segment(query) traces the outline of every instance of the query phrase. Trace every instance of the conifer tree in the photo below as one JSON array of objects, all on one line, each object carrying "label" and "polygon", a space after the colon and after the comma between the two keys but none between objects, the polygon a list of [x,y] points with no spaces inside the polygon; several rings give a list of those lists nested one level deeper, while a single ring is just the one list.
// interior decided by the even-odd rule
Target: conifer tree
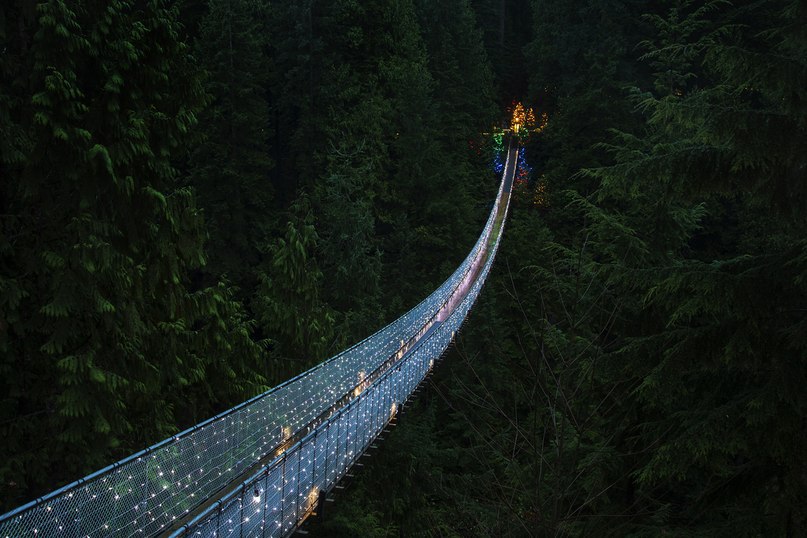
[{"label": "conifer tree", "polygon": [[[802,280],[804,248],[803,185],[794,180],[803,166],[794,145],[805,141],[803,114],[789,99],[803,92],[805,65],[796,50],[804,50],[804,33],[793,31],[803,13],[791,3],[737,7],[724,3],[672,2],[647,18],[654,26],[644,59],[654,67],[653,79],[634,91],[647,123],[645,129],[619,134],[610,149],[617,164],[587,173],[600,183],[597,202],[588,213],[589,220],[620,223],[609,230],[613,242],[636,245],[607,264],[623,304],[622,315],[633,324],[618,324],[615,352],[607,356],[614,369],[622,363],[627,382],[637,387],[626,402],[635,414],[625,433],[631,441],[621,450],[639,457],[629,457],[635,482],[631,490],[634,506],[653,515],[651,526],[676,532],[691,530],[707,534],[800,534],[804,527],[802,466],[794,455],[805,451],[798,425],[806,405],[792,382],[806,378],[801,347],[803,321],[796,313],[806,299]],[[787,71],[787,78],[770,75]]]},{"label": "conifer tree", "polygon": [[273,4],[268,9],[269,19],[273,34],[269,42],[271,55],[275,69],[271,70],[269,89],[274,109],[272,144],[276,163],[273,180],[282,207],[290,207],[299,194],[300,188],[310,188],[320,170],[321,162],[317,161],[315,150],[325,141],[318,135],[324,124],[323,114],[327,107],[330,95],[327,91],[318,96],[319,87],[327,83],[323,81],[324,70],[331,52],[324,42],[324,34],[329,21],[327,14],[328,2],[316,2],[312,0],[304,0],[297,2],[284,2]]},{"label": "conifer tree", "polygon": [[271,67],[266,54],[266,7],[257,0],[210,0],[206,17],[202,21],[196,48],[198,58],[207,71],[206,90],[213,100],[201,115],[198,129],[206,140],[193,151],[190,159],[191,177],[205,215],[210,238],[207,247],[210,259],[209,269],[218,274],[225,273],[248,294],[254,282],[252,271],[259,262],[258,246],[272,229],[273,210],[270,172],[272,165],[268,143],[271,126],[267,82]]},{"label": "conifer tree", "polygon": [[[29,2],[9,2],[0,7],[3,45],[0,114],[2,125],[2,238],[0,242],[0,373],[2,396],[0,432],[6,441],[0,472],[4,506],[26,499],[126,455],[212,413],[211,403],[246,397],[259,388],[259,354],[240,306],[224,287],[193,288],[188,273],[203,266],[203,222],[191,190],[180,187],[172,163],[192,129],[205,98],[198,69],[190,63],[186,45],[179,41],[176,13],[162,2],[51,1],[32,6]],[[235,384],[220,384],[222,378],[238,378]]]},{"label": "conifer tree", "polygon": [[264,333],[270,335],[274,344],[273,355],[282,360],[292,360],[296,363],[281,370],[275,378],[280,379],[297,374],[303,367],[313,366],[335,351],[332,340],[334,316],[332,310],[323,300],[323,274],[318,265],[316,257],[319,239],[313,223],[313,215],[308,197],[303,195],[292,205],[290,218],[284,235],[275,239],[267,248],[266,261],[259,275],[260,286],[252,305]]}]

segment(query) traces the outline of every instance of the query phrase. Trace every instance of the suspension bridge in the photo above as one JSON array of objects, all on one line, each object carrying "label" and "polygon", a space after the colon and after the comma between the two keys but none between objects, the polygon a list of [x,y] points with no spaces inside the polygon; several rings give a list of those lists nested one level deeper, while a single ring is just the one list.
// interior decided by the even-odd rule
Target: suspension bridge
[{"label": "suspension bridge", "polygon": [[294,533],[305,519],[310,516],[384,431],[447,349],[466,318],[485,281],[496,254],[508,209],[519,148],[510,146],[507,155],[497,197],[481,235],[464,261],[441,286],[408,313],[359,343],[290,380],[200,424],[1,516],[0,538],[142,536],[179,537],[283,537]]}]

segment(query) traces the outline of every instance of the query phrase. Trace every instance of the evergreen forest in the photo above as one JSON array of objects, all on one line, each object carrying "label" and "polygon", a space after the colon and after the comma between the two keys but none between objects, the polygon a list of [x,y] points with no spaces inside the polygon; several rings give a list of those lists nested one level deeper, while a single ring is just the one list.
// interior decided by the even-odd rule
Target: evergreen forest
[{"label": "evergreen forest", "polygon": [[396,319],[438,287],[467,255],[485,222],[500,181],[501,135],[518,101],[535,111],[541,126],[525,136],[501,249],[480,298],[435,374],[362,470],[308,528],[316,536],[726,536],[807,536],[807,1],[795,0],[4,0],[0,5],[0,514],[175,434],[305,371]]}]

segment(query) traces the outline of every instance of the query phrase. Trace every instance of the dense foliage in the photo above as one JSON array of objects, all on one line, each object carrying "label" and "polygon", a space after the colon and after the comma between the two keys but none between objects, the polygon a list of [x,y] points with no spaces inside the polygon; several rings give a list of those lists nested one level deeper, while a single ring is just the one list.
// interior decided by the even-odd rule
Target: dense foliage
[{"label": "dense foliage", "polygon": [[800,536],[807,532],[805,465],[807,401],[803,387],[807,378],[805,173],[806,10],[800,2],[577,2],[533,1],[533,36],[524,48],[533,103],[550,113],[548,128],[528,144],[533,190],[544,185],[547,198],[536,205],[534,196],[517,196],[497,265],[458,345],[439,371],[427,398],[416,403],[370,467],[326,517],[324,535],[531,536],[558,535]]},{"label": "dense foliage", "polygon": [[206,98],[199,69],[190,62],[188,47],[176,38],[180,28],[174,14],[156,2],[137,8],[129,2],[77,4],[16,2],[3,5],[3,81],[0,113],[3,135],[0,255],[1,371],[3,462],[0,466],[4,504],[26,498],[176,431],[177,425],[203,419],[225,402],[242,398],[264,385],[264,359],[243,307],[224,283],[197,287],[191,277],[205,264],[204,225],[193,191],[182,185],[172,161],[192,139],[190,134]]},{"label": "dense foliage", "polygon": [[477,234],[496,186],[483,133],[516,96],[549,121],[530,137],[497,264],[457,343],[419,399],[315,530],[326,536],[588,536],[611,535],[797,536],[807,534],[807,239],[807,8],[797,0],[750,1],[542,0],[335,0],[284,2],[257,0],[47,0],[12,0],[0,5],[0,413],[2,509],[14,506],[209,416],[332,355],[403,312],[433,289],[461,260]]},{"label": "dense foliage", "polygon": [[[196,0],[44,1],[17,0],[0,5],[0,129],[0,366],[1,508],[10,508],[153,443],[288,378],[359,339],[411,306],[449,274],[471,245],[494,182],[467,143],[481,144],[481,132],[493,119],[492,77],[469,10],[456,20],[447,8],[409,2],[321,2],[273,4],[256,0]],[[450,41],[431,20],[435,17],[454,24]],[[437,97],[442,91],[457,99],[461,112]]]}]

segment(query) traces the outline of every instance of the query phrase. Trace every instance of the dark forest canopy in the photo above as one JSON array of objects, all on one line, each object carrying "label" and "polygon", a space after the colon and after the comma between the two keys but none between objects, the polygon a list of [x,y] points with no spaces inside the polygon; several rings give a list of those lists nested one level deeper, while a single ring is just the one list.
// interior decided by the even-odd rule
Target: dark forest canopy
[{"label": "dark forest canopy", "polygon": [[448,275],[473,244],[496,186],[485,136],[515,98],[548,115],[548,126],[525,145],[527,159],[494,271],[451,356],[366,469],[316,527],[326,536],[470,536],[618,535],[799,536],[807,533],[807,114],[807,6],[798,1],[495,0],[314,0],[55,1],[9,0],[0,9],[0,512],[14,507],[209,417],[333,355],[416,304]]}]

